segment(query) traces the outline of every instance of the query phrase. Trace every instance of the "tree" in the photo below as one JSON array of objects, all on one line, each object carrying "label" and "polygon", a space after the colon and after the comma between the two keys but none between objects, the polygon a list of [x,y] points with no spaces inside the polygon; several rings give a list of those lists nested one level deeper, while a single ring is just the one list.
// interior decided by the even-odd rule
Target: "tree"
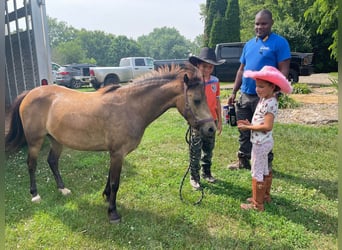
[{"label": "tree", "polygon": [[133,39],[129,39],[125,36],[121,35],[115,38],[112,45],[107,52],[109,57],[111,58],[111,60],[110,64],[116,66],[118,66],[121,58],[125,57],[136,56],[144,56],[144,54],[141,49],[140,45],[135,41]]},{"label": "tree", "polygon": [[200,50],[203,46],[204,48],[204,35],[202,34],[197,36],[196,36],[193,42],[192,42],[190,51],[192,55],[198,55],[200,52]]},{"label": "tree", "polygon": [[78,33],[77,29],[74,28],[70,26],[68,26],[66,22],[59,22],[57,19],[48,17],[47,19],[48,23],[48,35],[49,39],[50,47],[55,47],[62,43],[74,40],[78,35],[77,33]]},{"label": "tree", "polygon": [[183,58],[187,57],[193,46],[194,45],[183,36],[174,28],[163,27],[161,28],[155,28],[152,32],[147,35],[145,35],[138,37],[137,41],[145,55],[151,56],[155,59],[168,59]]},{"label": "tree", "polygon": [[311,21],[317,25],[316,32],[321,35],[326,33],[326,31],[331,31],[330,35],[332,39],[332,43],[330,44],[329,49],[331,52],[331,57],[337,60],[337,55],[338,33],[338,5],[337,0],[315,0],[313,4],[305,11],[304,16],[306,20]]},{"label": "tree", "polygon": [[109,66],[112,62],[112,58],[108,55],[108,51],[114,46],[115,36],[111,34],[107,34],[102,31],[88,31],[84,29],[81,29],[78,34],[78,39],[80,40],[82,49],[86,52],[86,57],[96,59],[97,65],[102,66]]},{"label": "tree", "polygon": [[207,5],[208,9],[205,13],[207,18],[205,24],[205,42],[206,46],[214,48],[217,43],[230,42],[240,42],[240,28],[239,5],[238,0],[216,0],[214,1],[207,1]]},{"label": "tree", "polygon": [[222,17],[218,15],[214,20],[211,28],[209,38],[208,47],[214,48],[216,45],[216,44],[224,42],[228,42],[228,41],[226,38],[225,40],[227,32],[224,31],[227,31],[229,29],[228,27],[226,18],[224,16]]},{"label": "tree", "polygon": [[[228,42],[240,42],[240,15],[239,4],[238,0],[228,0],[228,5],[225,14],[226,22],[227,26],[225,28],[226,34],[224,39]],[[220,41],[223,42],[225,41]]]},{"label": "tree", "polygon": [[[83,63],[90,62],[86,58],[86,54],[81,45],[80,41],[76,39],[76,40],[58,43],[60,44],[52,50],[52,57],[53,61],[57,62],[63,65],[64,64],[79,63]],[[91,62],[93,63],[93,61],[90,61]]]},{"label": "tree", "polygon": [[[206,5],[206,15],[204,31],[204,45],[210,47],[210,36],[215,34],[216,32],[221,34],[222,30],[217,29],[222,26],[221,25],[222,20],[218,20],[225,16],[225,12],[227,7],[227,0],[207,0]],[[214,25],[215,22],[215,30],[212,30]]]}]

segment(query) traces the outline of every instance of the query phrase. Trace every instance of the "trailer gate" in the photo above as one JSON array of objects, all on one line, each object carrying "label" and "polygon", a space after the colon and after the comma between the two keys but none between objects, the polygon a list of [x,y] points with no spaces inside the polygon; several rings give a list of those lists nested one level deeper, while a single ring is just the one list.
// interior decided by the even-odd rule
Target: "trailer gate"
[{"label": "trailer gate", "polygon": [[45,0],[5,0],[5,80],[6,84],[5,103],[6,107],[10,105],[19,94],[26,90],[32,89],[38,86],[45,85],[49,82],[52,82],[51,59],[48,38],[48,31],[45,4]]}]

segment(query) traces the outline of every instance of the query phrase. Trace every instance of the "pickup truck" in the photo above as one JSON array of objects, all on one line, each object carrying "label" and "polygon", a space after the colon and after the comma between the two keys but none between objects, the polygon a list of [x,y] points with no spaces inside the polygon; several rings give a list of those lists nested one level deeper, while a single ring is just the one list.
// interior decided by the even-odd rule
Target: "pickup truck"
[{"label": "pickup truck", "polygon": [[[217,76],[221,82],[233,82],[235,79],[236,73],[240,65],[240,57],[242,53],[243,48],[245,44],[244,42],[237,42],[233,43],[223,43],[217,44],[215,49],[217,60],[225,59],[225,63],[214,67],[213,75]],[[288,79],[292,82],[299,82],[299,76],[307,76],[312,74],[313,70],[312,60],[313,58],[313,53],[291,52],[290,69]],[[168,60],[155,60],[154,63],[155,70],[164,65],[177,64],[181,66],[185,64],[188,59],[172,59]]]},{"label": "pickup truck", "polygon": [[123,83],[131,81],[135,78],[150,71],[154,69],[153,59],[149,57],[128,57],[120,59],[119,67],[90,67],[90,81],[92,85],[95,89],[99,89],[100,87],[112,84],[116,84]]}]

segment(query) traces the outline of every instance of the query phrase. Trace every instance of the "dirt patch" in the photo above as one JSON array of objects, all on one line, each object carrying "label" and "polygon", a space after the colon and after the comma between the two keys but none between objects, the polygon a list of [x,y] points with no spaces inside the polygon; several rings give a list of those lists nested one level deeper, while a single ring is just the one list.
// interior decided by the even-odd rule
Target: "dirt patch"
[{"label": "dirt patch", "polygon": [[312,85],[331,85],[332,83],[337,81],[337,77],[326,73],[319,73],[317,74],[313,74],[309,76],[299,76],[299,83],[306,83]]},{"label": "dirt patch", "polygon": [[294,94],[290,95],[293,99],[301,103],[322,104],[331,104],[338,103],[338,92],[336,88],[332,87],[320,87],[322,88],[313,87],[312,89],[312,93],[308,94]]},{"label": "dirt patch", "polygon": [[305,124],[318,125],[336,123],[338,122],[338,92],[336,88],[332,87],[312,87],[312,93],[308,94],[293,94],[289,96],[298,102],[299,102],[301,106],[294,109],[280,109],[277,118],[277,122],[282,123],[290,123]]}]

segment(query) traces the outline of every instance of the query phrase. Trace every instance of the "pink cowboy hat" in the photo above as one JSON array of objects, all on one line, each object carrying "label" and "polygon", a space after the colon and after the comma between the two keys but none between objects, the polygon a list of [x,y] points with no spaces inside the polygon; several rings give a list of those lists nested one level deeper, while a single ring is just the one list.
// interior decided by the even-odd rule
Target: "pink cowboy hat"
[{"label": "pink cowboy hat", "polygon": [[270,66],[264,66],[260,71],[256,71],[246,70],[244,73],[244,77],[252,78],[256,80],[257,79],[264,80],[269,82],[279,87],[281,92],[286,93],[288,94],[292,92],[292,87],[290,83],[286,78],[277,68]]}]

